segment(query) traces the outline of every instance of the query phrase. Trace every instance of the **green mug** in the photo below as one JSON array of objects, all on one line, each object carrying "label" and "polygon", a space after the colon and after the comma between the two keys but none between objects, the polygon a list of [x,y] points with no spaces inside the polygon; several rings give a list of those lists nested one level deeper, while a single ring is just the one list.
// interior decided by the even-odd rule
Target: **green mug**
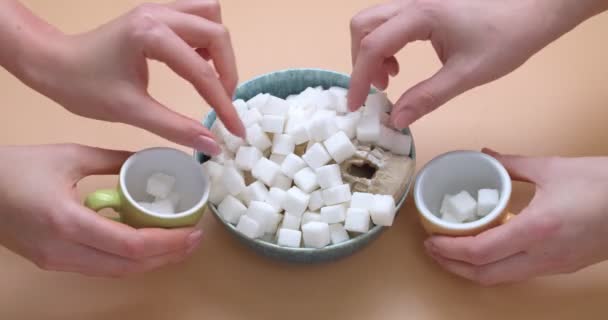
[{"label": "green mug", "polygon": [[[209,195],[210,185],[209,179],[198,162],[191,156],[181,151],[170,148],[150,148],[138,152],[129,157],[121,167],[118,186],[114,189],[104,189],[93,192],[86,197],[84,205],[93,210],[97,211],[107,208],[111,208],[119,214],[118,221],[137,228],[155,227],[170,228],[193,226],[199,221],[206,207]],[[180,196],[179,204],[175,214],[161,214],[153,212],[139,205],[137,201],[148,201],[153,200],[146,192],[147,178],[158,171],[175,177],[175,184],[174,189]]]}]

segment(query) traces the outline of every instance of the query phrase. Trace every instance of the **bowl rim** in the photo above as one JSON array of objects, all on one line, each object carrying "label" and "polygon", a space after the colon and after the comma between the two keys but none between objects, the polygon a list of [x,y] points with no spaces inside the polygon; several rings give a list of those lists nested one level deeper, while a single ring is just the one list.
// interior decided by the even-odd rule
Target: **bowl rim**
[{"label": "bowl rim", "polygon": [[[265,241],[259,238],[253,239],[244,236],[237,230],[235,226],[223,220],[220,215],[215,204],[208,202],[208,208],[221,223],[226,228],[242,240],[254,243],[258,246],[268,250],[297,253],[307,253],[322,254],[325,252],[330,252],[349,247],[354,243],[360,242],[373,237],[382,232],[388,227],[375,225],[368,232],[359,234],[358,235],[338,244],[331,244],[322,248],[313,248],[299,247],[299,248],[280,246],[278,244]],[[262,74],[254,77],[240,84],[235,91],[234,99],[236,98],[236,94],[241,87],[258,80],[278,73],[295,72],[318,72],[336,76],[344,77],[350,81],[350,76],[339,72],[317,68],[288,68]],[[397,215],[405,202],[409,193],[416,175],[414,174],[407,180],[405,191],[396,203]],[[209,129],[217,117],[215,112],[212,108],[205,116],[202,121],[203,125]],[[416,159],[415,140],[409,127],[402,130],[402,132],[411,136],[412,140],[411,150],[409,156],[415,163]],[[196,160],[201,164],[211,159],[195,149],[193,154]],[[375,88],[371,88],[370,93],[379,92]]]}]

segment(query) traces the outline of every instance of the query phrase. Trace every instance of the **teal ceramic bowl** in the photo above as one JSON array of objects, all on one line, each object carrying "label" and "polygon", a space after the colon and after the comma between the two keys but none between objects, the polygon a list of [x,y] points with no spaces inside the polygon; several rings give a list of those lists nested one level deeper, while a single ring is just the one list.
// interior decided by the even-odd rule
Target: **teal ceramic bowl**
[{"label": "teal ceramic bowl", "polygon": [[[367,233],[356,236],[345,242],[320,249],[308,248],[291,248],[283,247],[257,239],[253,240],[244,236],[232,225],[221,219],[215,205],[210,203],[209,207],[212,213],[227,230],[245,244],[261,255],[285,261],[300,263],[314,263],[332,261],[350,255],[367,245],[381,234],[385,227],[375,226]],[[237,89],[234,98],[247,100],[260,93],[269,93],[278,97],[285,98],[289,95],[299,93],[308,87],[314,87],[321,86],[326,89],[332,86],[349,87],[349,76],[331,71],[316,69],[288,69],[259,76],[240,85]],[[216,113],[212,110],[202,122],[209,129],[216,119]],[[409,181],[404,194],[397,203],[398,209],[402,206],[408,194],[412,181]],[[209,159],[201,153],[195,153],[196,159],[201,163]],[[415,148],[412,142],[411,156],[415,161]],[[411,134],[409,129],[404,129],[404,133]]]}]

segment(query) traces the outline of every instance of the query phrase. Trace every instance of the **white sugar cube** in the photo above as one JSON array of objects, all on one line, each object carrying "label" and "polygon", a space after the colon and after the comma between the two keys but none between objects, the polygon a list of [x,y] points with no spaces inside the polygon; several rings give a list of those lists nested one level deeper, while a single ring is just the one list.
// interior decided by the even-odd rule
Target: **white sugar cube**
[{"label": "white sugar cube", "polygon": [[261,93],[248,100],[247,103],[250,109],[252,108],[259,109],[261,106],[266,105],[270,97],[270,94],[265,93]]},{"label": "white sugar cube", "polygon": [[375,199],[374,198],[374,194],[368,193],[354,192],[352,195],[350,202],[350,207],[353,208],[359,208],[368,210],[372,208]]},{"label": "white sugar cube", "polygon": [[243,146],[238,149],[236,154],[235,163],[237,168],[248,171],[252,170],[254,164],[256,164],[263,155],[260,150],[254,147],[250,146]]},{"label": "white sugar cube", "polygon": [[272,146],[272,142],[266,134],[258,124],[254,124],[246,128],[247,142],[251,145],[257,148],[262,151],[267,149]]},{"label": "white sugar cube", "polygon": [[294,121],[293,124],[296,121],[299,121],[299,124],[285,130],[286,133],[292,136],[296,145],[302,144],[310,140],[304,121],[301,121],[304,119],[300,119],[294,120],[290,119],[290,121]]},{"label": "white sugar cube", "polygon": [[308,211],[302,215],[301,222],[301,224],[302,226],[312,221],[317,221],[322,222],[322,219],[320,214],[316,212],[312,212]]},{"label": "white sugar cube", "polygon": [[330,235],[329,226],[326,222],[312,221],[302,226],[302,233],[305,247],[314,248],[322,248],[326,246],[330,243]]},{"label": "white sugar cube", "polygon": [[224,142],[224,138],[226,134],[229,134],[229,131],[219,119],[216,119],[213,123],[210,130],[214,134],[216,138],[219,143],[223,143]]},{"label": "white sugar cube", "polygon": [[447,202],[448,200],[452,195],[447,194],[443,197],[439,212],[440,213],[439,216],[440,216],[444,215],[447,211]]},{"label": "white sugar cube", "polygon": [[333,135],[326,140],[323,143],[327,151],[334,160],[338,164],[352,157],[356,152],[356,148],[346,134],[342,131],[338,131]]},{"label": "white sugar cube", "polygon": [[242,192],[246,187],[244,179],[240,172],[235,168],[231,166],[225,166],[224,171],[222,175],[221,180],[224,185],[226,189],[231,195],[235,196]]},{"label": "white sugar cube", "polygon": [[325,189],[343,184],[343,182],[339,165],[335,164],[331,164],[320,167],[316,170],[318,184],[319,184],[321,188]]},{"label": "white sugar cube", "polygon": [[286,156],[294,152],[295,146],[295,141],[292,136],[285,134],[276,134],[273,139],[272,153]]},{"label": "white sugar cube", "polygon": [[301,221],[301,217],[290,213],[285,213],[282,221],[281,228],[289,229],[298,230],[300,229]]},{"label": "white sugar cube", "polygon": [[288,177],[282,173],[279,173],[276,177],[271,187],[275,187],[283,190],[287,190],[292,187],[292,179]]},{"label": "white sugar cube", "polygon": [[223,166],[220,164],[214,161],[209,160],[207,161],[206,161],[202,164],[203,170],[209,177],[212,180],[214,180],[221,176],[221,175],[223,171]]},{"label": "white sugar cube", "polygon": [[480,189],[478,192],[477,215],[481,217],[486,215],[492,211],[498,204],[499,200],[499,194],[498,190],[494,189]]},{"label": "white sugar cube", "polygon": [[322,220],[323,221],[329,224],[339,223],[345,221],[346,209],[344,205],[334,205],[332,206],[326,206],[321,208],[320,213]]},{"label": "white sugar cube", "polygon": [[225,161],[229,159],[233,159],[234,157],[233,153],[228,150],[224,145],[220,145],[221,152],[217,155],[212,157],[211,160],[220,164],[224,164]]},{"label": "white sugar cube", "polygon": [[158,172],[151,175],[147,180],[146,188],[146,192],[150,195],[160,198],[166,198],[173,189],[175,184],[176,179],[172,176],[167,174]]},{"label": "white sugar cube", "polygon": [[311,168],[316,169],[328,163],[331,159],[331,157],[320,143],[315,143],[303,154],[302,158]]},{"label": "white sugar cube", "polygon": [[139,202],[139,205],[152,212],[160,214],[171,214],[175,213],[175,209],[171,201],[167,199],[162,199],[164,200],[159,200],[151,203],[149,202]]},{"label": "white sugar cube", "polygon": [[390,149],[394,154],[401,155],[409,156],[411,152],[411,148],[412,140],[411,136],[401,133],[397,133],[394,137]]},{"label": "white sugar cube", "polygon": [[384,113],[390,112],[392,105],[385,92],[376,92],[378,93],[369,94],[365,102],[365,105],[368,112],[379,113],[383,112]]},{"label": "white sugar cube", "polygon": [[230,152],[235,153],[241,146],[245,145],[245,141],[241,138],[231,134],[232,133],[227,133],[224,138],[224,142],[226,147]]},{"label": "white sugar cube", "polygon": [[340,87],[330,87],[328,90],[330,94],[332,94],[334,98],[335,106],[335,110],[339,113],[346,113],[348,112],[347,103],[347,96],[348,90],[344,88]]},{"label": "white sugar cube", "polygon": [[308,206],[308,209],[312,211],[316,211],[320,209],[320,208],[324,206],[321,190],[317,190],[311,193],[310,194],[310,198]]},{"label": "white sugar cube", "polygon": [[330,232],[330,236],[332,244],[336,244],[349,240],[349,236],[346,230],[342,224],[332,224],[329,226]]},{"label": "white sugar cube", "polygon": [[275,210],[280,211],[282,210],[281,204],[283,201],[286,195],[286,191],[285,190],[274,187],[270,189],[268,195],[266,199],[266,202],[272,206]]},{"label": "white sugar cube", "polygon": [[370,221],[370,216],[369,212],[365,209],[357,208],[349,208],[346,213],[346,217],[344,226],[346,230],[354,232],[363,233],[369,231]]},{"label": "white sugar cube", "polygon": [[285,155],[275,154],[271,154],[269,158],[269,160],[278,164],[279,165],[281,165],[286,156]]},{"label": "white sugar cube", "polygon": [[279,229],[278,233],[278,237],[277,244],[281,246],[290,247],[296,247],[294,248],[300,247],[301,240],[302,234],[300,231],[296,230],[281,228],[283,229]]},{"label": "white sugar cube", "polygon": [[318,141],[322,141],[328,138],[336,132],[338,131],[336,123],[336,116],[329,113],[317,111],[314,117],[307,122],[307,126],[308,136],[313,140]]},{"label": "white sugar cube", "polygon": [[246,128],[252,125],[260,123],[262,119],[262,115],[259,111],[258,109],[253,108],[248,110],[241,115],[241,120]]},{"label": "white sugar cube", "polygon": [[441,219],[447,222],[455,223],[459,223],[463,222],[461,221],[456,217],[448,212],[446,212],[442,214]]},{"label": "white sugar cube", "polygon": [[351,199],[350,184],[343,184],[329,188],[322,191],[322,195],[325,205],[333,205],[350,201]]},{"label": "white sugar cube", "polygon": [[356,136],[356,129],[359,122],[361,118],[361,111],[352,112],[345,115],[336,117],[336,124],[339,130],[344,132],[348,137],[350,139],[354,139]]},{"label": "white sugar cube", "polygon": [[364,115],[360,120],[357,126],[356,133],[357,138],[360,142],[369,143],[375,143],[379,140],[381,131],[381,126],[379,116],[375,115]]},{"label": "white sugar cube", "polygon": [[306,164],[303,159],[296,155],[297,154],[290,153],[292,154],[287,155],[282,164],[281,165],[281,171],[288,177],[293,179],[294,175],[300,170],[305,167],[306,167]]},{"label": "white sugar cube", "polygon": [[315,173],[311,168],[305,167],[297,172],[294,176],[293,180],[296,186],[306,193],[309,193],[318,188],[317,177]]},{"label": "white sugar cube", "polygon": [[276,177],[281,171],[281,167],[277,164],[273,162],[266,158],[260,158],[253,167],[251,172],[253,177],[261,181],[268,186],[272,185]]},{"label": "white sugar cube", "polygon": [[264,115],[271,115],[286,116],[289,109],[289,104],[283,99],[274,96],[270,96],[265,104],[259,106],[258,108],[260,112]]},{"label": "white sugar cube", "polygon": [[240,115],[247,111],[248,110],[248,106],[246,102],[245,101],[241,99],[236,99],[238,100],[233,101],[233,105],[238,114]]},{"label": "white sugar cube", "polygon": [[281,216],[270,204],[264,202],[256,201],[252,201],[247,210],[245,215],[246,215],[258,222],[264,231],[268,233],[276,232],[277,227],[279,222],[280,222]]},{"label": "white sugar cube", "polygon": [[155,201],[167,200],[170,201],[175,211],[177,212],[179,207],[179,203],[181,199],[181,197],[175,190],[171,192],[170,192],[168,196],[164,199],[160,198],[155,198]]},{"label": "white sugar cube", "polygon": [[237,224],[241,216],[247,211],[247,207],[232,195],[228,195],[219,205],[217,209],[221,217],[226,221],[232,224]]},{"label": "white sugar cube", "polygon": [[374,195],[374,201],[372,207],[369,211],[372,220],[375,225],[386,226],[392,226],[396,212],[396,207],[393,196],[387,195]]},{"label": "white sugar cube", "polygon": [[474,198],[466,191],[461,191],[461,192],[448,198],[446,205],[446,212],[454,216],[459,222],[467,221],[475,219],[476,215],[477,208],[477,204]]},{"label": "white sugar cube", "polygon": [[272,115],[264,115],[260,123],[263,130],[263,131],[271,133],[282,133],[284,128],[285,121],[285,117],[284,116]]},{"label": "white sugar cube", "polygon": [[264,230],[260,224],[255,220],[251,218],[246,215],[242,215],[240,218],[238,223],[236,227],[237,231],[250,238],[253,239],[260,237],[264,234]]},{"label": "white sugar cube", "polygon": [[394,142],[397,138],[397,136],[396,138],[397,132],[383,125],[381,125],[380,134],[378,141],[377,140],[377,145],[385,149],[390,151]]},{"label": "white sugar cube", "polygon": [[210,188],[209,197],[209,201],[214,204],[218,204],[229,194],[227,189],[224,185],[221,178],[217,178],[217,179],[212,180]]},{"label": "white sugar cube", "polygon": [[244,189],[237,197],[247,205],[249,205],[253,201],[266,201],[269,192],[266,186],[260,181],[255,181]]},{"label": "white sugar cube", "polygon": [[329,91],[324,90],[320,92],[319,93],[315,99],[315,103],[318,109],[328,109],[335,110],[336,103],[334,95],[329,92]]},{"label": "white sugar cube", "polygon": [[281,205],[287,213],[295,214],[293,215],[301,216],[306,209],[308,205],[311,196],[305,193],[297,187],[293,187],[288,190],[284,199]]}]

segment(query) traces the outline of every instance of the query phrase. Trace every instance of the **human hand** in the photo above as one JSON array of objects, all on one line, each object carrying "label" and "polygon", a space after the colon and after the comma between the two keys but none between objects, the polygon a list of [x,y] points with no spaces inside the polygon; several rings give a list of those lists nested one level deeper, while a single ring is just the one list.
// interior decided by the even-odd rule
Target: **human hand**
[{"label": "human hand", "polygon": [[[22,78],[30,86],[59,103],[73,113],[90,118],[115,122],[121,122],[140,127],[180,144],[193,147],[208,154],[215,155],[221,151],[212,134],[197,121],[172,111],[147,94],[148,78],[147,58],[163,62],[176,73],[193,85],[201,96],[214,107],[218,115],[229,130],[236,135],[244,138],[245,130],[230,100],[238,81],[235,59],[228,31],[221,23],[220,7],[217,0],[179,0],[170,4],[145,4],[92,31],[76,35],[65,35],[59,32],[45,32],[44,37],[32,36],[30,42],[39,50],[29,50],[22,60],[27,63]],[[214,69],[206,60],[213,60]]]},{"label": "human hand", "polygon": [[608,5],[605,0],[585,0],[581,1],[559,0],[490,1],[478,0],[454,1],[420,0],[394,0],[362,11],[351,20],[353,70],[348,99],[349,109],[354,110],[363,105],[371,84],[382,90],[388,86],[389,77],[399,74],[399,64],[394,55],[407,44],[419,40],[430,40],[443,66],[437,73],[406,91],[396,102],[391,115],[391,121],[395,127],[401,129],[465,91],[497,79],[509,73],[521,65],[535,53],[586,19],[604,10]]},{"label": "human hand", "polygon": [[76,183],[86,176],[96,174],[115,174],[131,153],[99,149],[76,145],[43,145],[45,146],[0,147],[0,158],[2,162],[0,169],[0,188],[3,192],[0,198],[0,244],[33,262],[42,269],[60,271],[75,272],[95,276],[122,276],[132,273],[142,272],[184,260],[200,243],[201,231],[193,228],[171,229],[135,229],[101,216],[80,204],[76,190]]},{"label": "human hand", "polygon": [[433,236],[426,240],[425,246],[429,255],[445,269],[450,272],[484,285],[521,281],[536,276],[574,272],[582,268],[607,259],[608,235],[608,198],[605,194],[608,190],[608,157],[568,158],[551,157],[531,158],[498,154],[489,150],[484,151],[497,158],[509,172],[513,179],[536,184],[536,192],[530,204],[519,214],[506,223],[475,236],[467,237],[457,237]]}]

